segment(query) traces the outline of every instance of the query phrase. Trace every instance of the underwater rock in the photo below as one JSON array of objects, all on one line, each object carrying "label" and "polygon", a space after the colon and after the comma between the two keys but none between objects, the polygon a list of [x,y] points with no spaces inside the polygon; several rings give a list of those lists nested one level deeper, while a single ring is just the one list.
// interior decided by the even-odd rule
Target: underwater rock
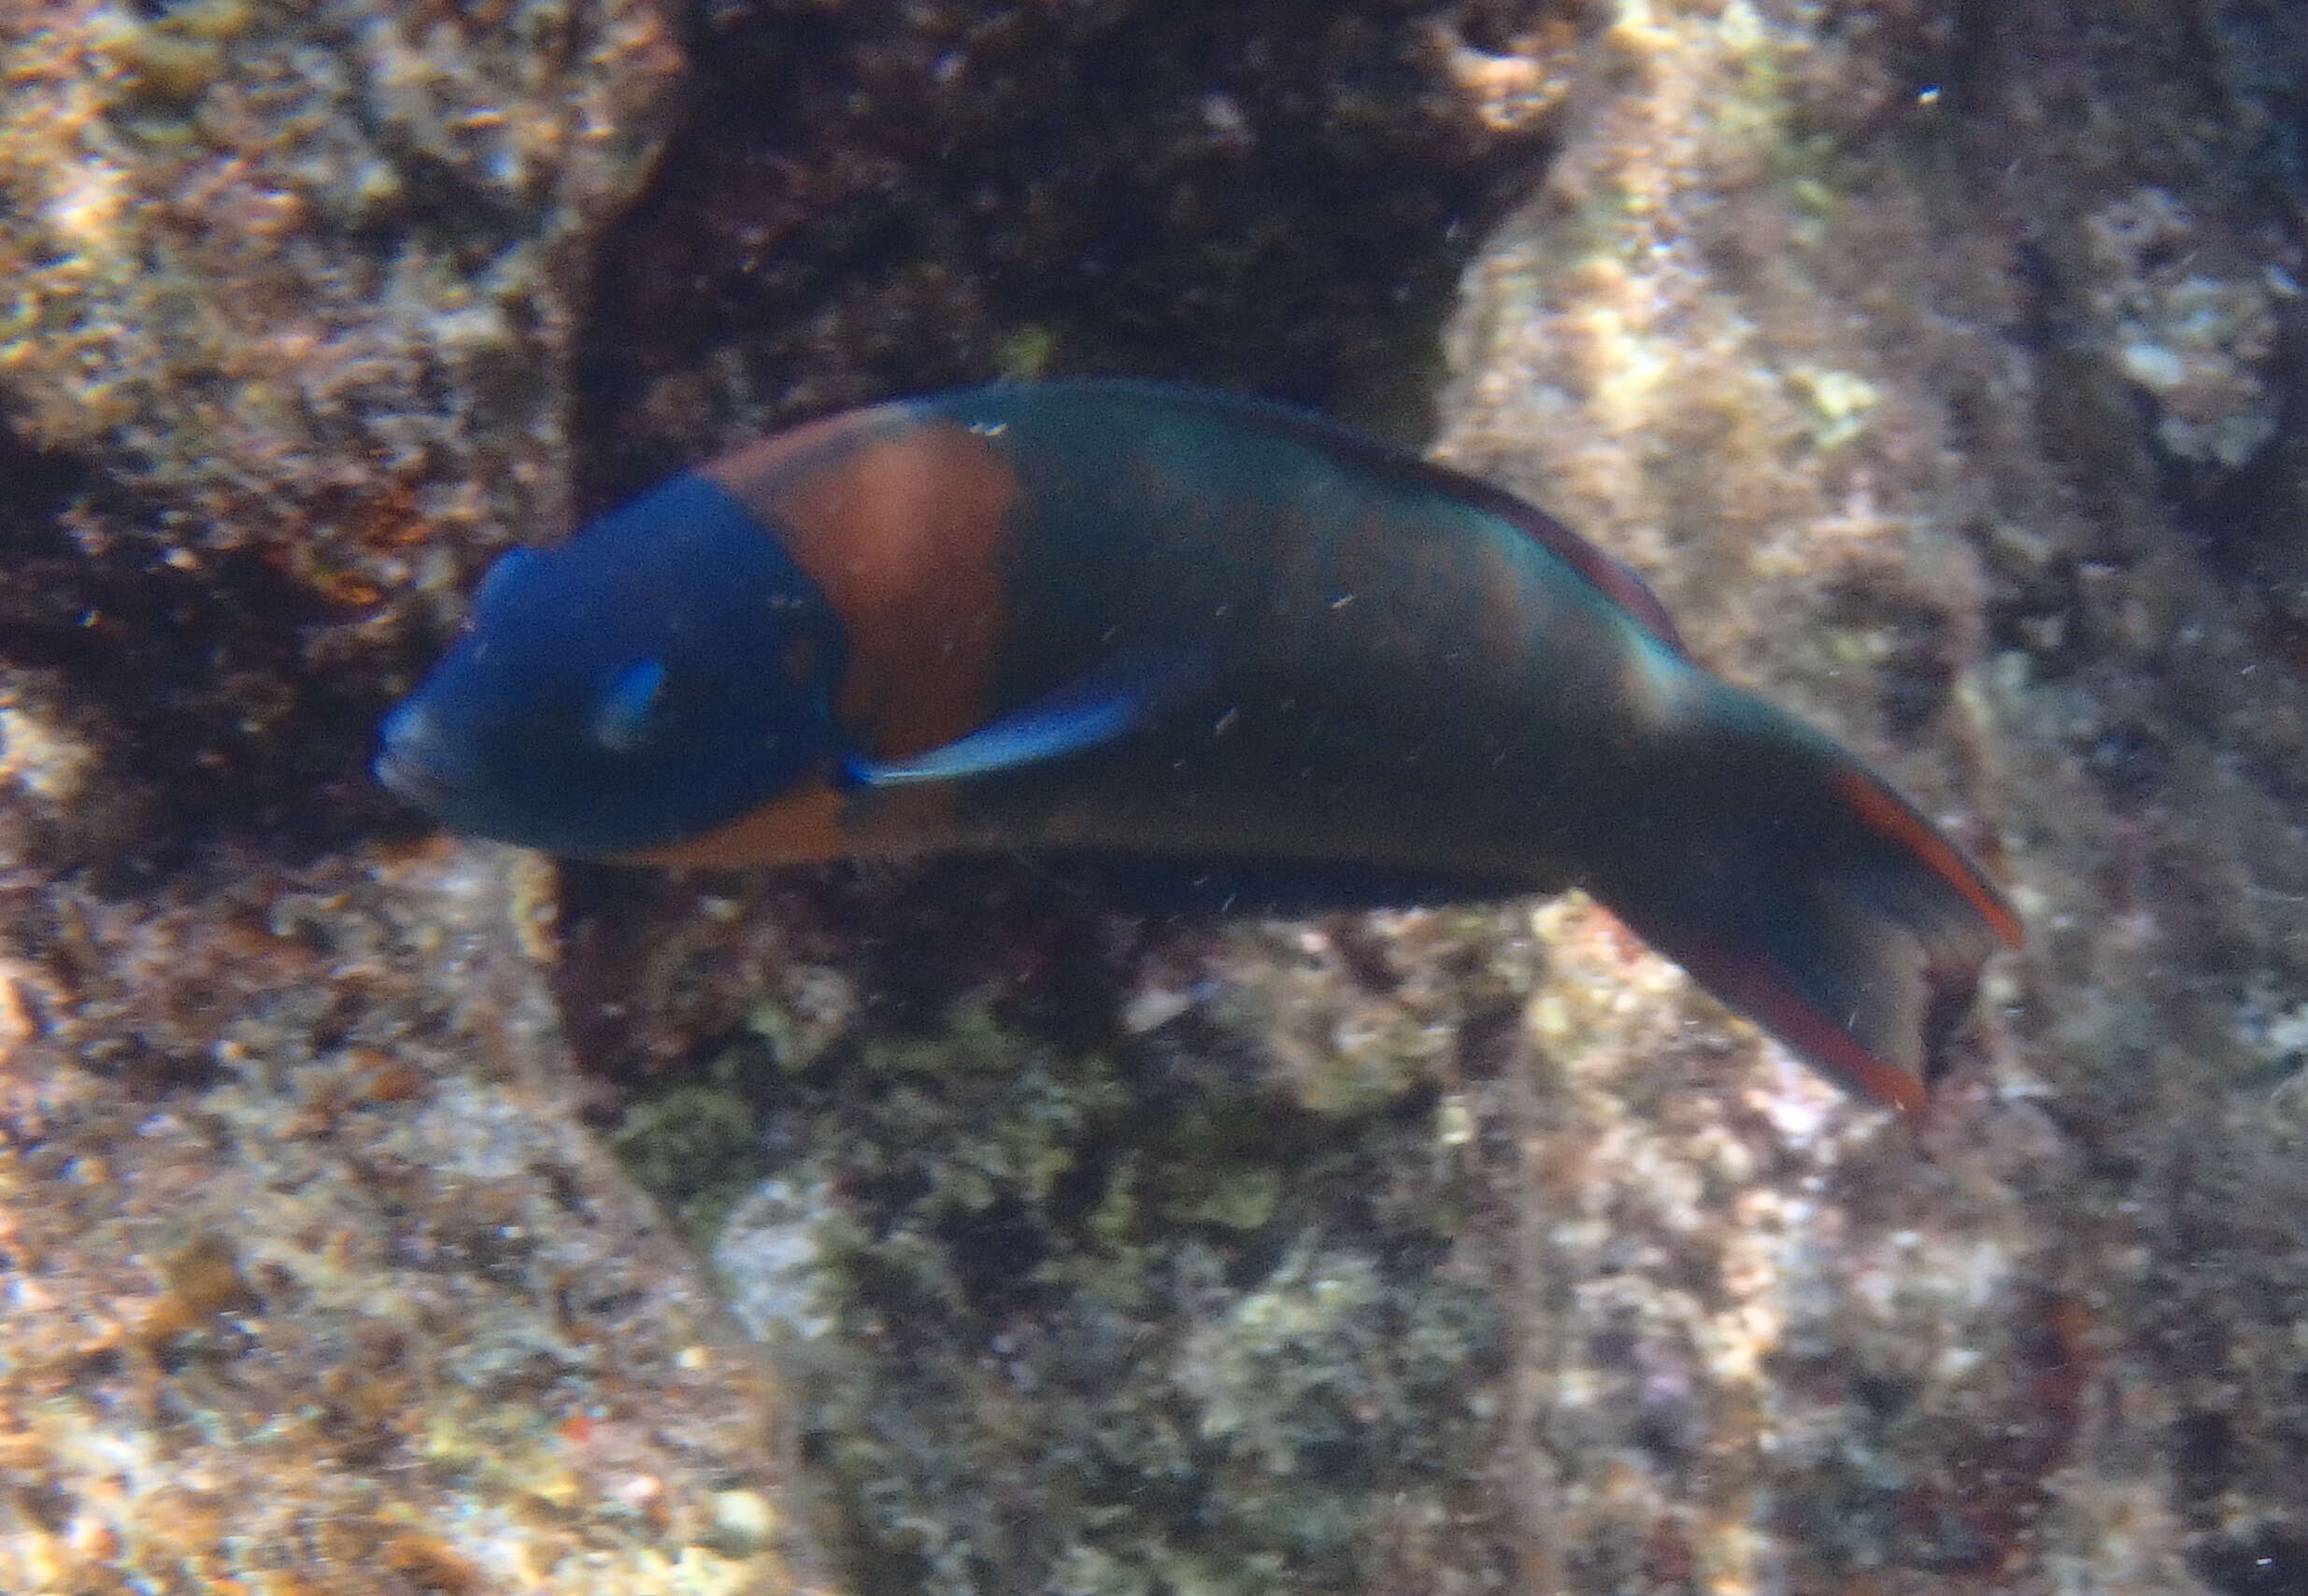
[{"label": "underwater rock", "polygon": [[779,1388],[731,1330],[679,1245],[577,1123],[559,1023],[535,969],[534,912],[553,889],[537,862],[366,843],[360,763],[406,628],[435,616],[464,564],[569,502],[560,458],[566,351],[589,235],[639,178],[679,62],[657,6],[406,7],[194,0],[14,7],[0,23],[0,415],[10,492],[0,534],[0,1177],[7,1211],[0,1337],[0,1585],[13,1590],[150,1589],[287,1591],[795,1592],[798,1548],[776,1452]]},{"label": "underwater rock", "polygon": [[2122,373],[2154,406],[2156,441],[2167,454],[2207,477],[2230,476],[2250,465],[2276,435],[2283,396],[2276,387],[2278,309],[2285,295],[2300,292],[2285,257],[2221,264],[2208,257],[2204,232],[2167,191],[2152,187],[2107,205],[2086,221],[2084,231],[2094,292],[2088,307],[2114,349]]},{"label": "underwater rock", "polygon": [[0,455],[10,474],[0,614],[19,706],[101,748],[93,806],[50,805],[50,853],[106,861],[150,856],[216,826],[269,834],[370,824],[378,811],[355,768],[378,692],[388,692],[415,631],[440,627],[474,563],[538,524],[565,520],[567,372],[591,238],[638,181],[663,131],[679,62],[668,16],[651,0],[451,8],[218,0],[150,6],[78,1],[21,10],[0,24],[0,275],[10,286],[0,318]]},{"label": "underwater rock", "polygon": [[9,1589],[189,1588],[300,1593],[549,1588],[595,1593],[795,1592],[795,1537],[776,1448],[779,1387],[730,1327],[678,1240],[577,1121],[559,1021],[506,911],[537,891],[522,861],[434,849],[332,857],[301,867],[247,855],[131,901],[44,877],[16,859],[0,868],[9,952],[0,965],[0,1168],[8,1314],[0,1317],[0,1443],[7,1453],[0,1580]]},{"label": "underwater rock", "polygon": [[[1958,18],[1887,7],[1802,24],[1790,7],[1660,10],[1609,31],[1628,90],[1603,107],[1470,269],[1442,453],[1530,492],[1644,567],[1702,655],[1846,734],[1911,787],[1992,819],[2032,940],[1916,1142],[1883,1138],[1791,1090],[1770,1054],[1734,1047],[1724,1090],[1689,1096],[1651,1007],[1556,988],[1537,1047],[1554,1080],[1531,1172],[1542,1212],[1597,1216],[1537,1230],[1515,1318],[1537,1479],[1532,1532],[1565,1589],[1945,1589],[2250,1591],[2302,1581],[2295,1378],[2308,1260],[2283,1223],[2301,1197],[2297,1038],[2308,862],[2299,819],[2308,694],[2296,650],[2272,649],[2258,563],[2195,533],[2202,480],[2226,471],[2297,520],[2298,498],[2272,461],[2173,427],[2176,408],[2136,404],[2145,356],[2125,361],[2127,314],[2201,333],[2178,365],[2238,439],[2299,392],[2291,228],[2301,176],[2195,51],[2257,26],[2298,73],[2308,40],[2272,7],[2022,7]],[[2153,194],[2161,248],[2115,256],[2094,240]],[[2168,458],[2196,449],[2208,476],[2175,495]],[[1581,944],[1556,937],[1549,977],[1568,976]]]},{"label": "underwater rock", "polygon": [[0,105],[0,180],[12,199],[0,228],[0,272],[11,286],[0,343],[12,431],[30,447],[90,462],[120,489],[154,488],[165,507],[143,535],[189,558],[255,542],[281,549],[306,580],[362,589],[375,600],[424,579],[413,544],[506,535],[490,494],[514,483],[549,519],[563,502],[539,454],[556,449],[577,264],[590,233],[631,191],[661,135],[677,60],[663,9],[634,0],[585,8],[517,3],[486,19],[446,8],[222,0],[136,7],[83,0],[21,16],[4,37],[7,96]]},{"label": "underwater rock", "polygon": [[[1062,1589],[1138,1590],[1186,1574],[1243,1589],[1990,1589],[2240,1590],[2299,1572],[2294,1324],[2308,1289],[2296,1240],[2299,1060],[2301,681],[2235,620],[2254,606],[2158,493],[2157,420],[2133,409],[2118,347],[2093,340],[2088,221],[2156,183],[2204,218],[2240,203],[2192,136],[2210,111],[2160,101],[2116,161],[2079,141],[2011,171],[2016,128],[2040,138],[2038,98],[2076,92],[2031,47],[2058,37],[2113,89],[2156,73],[2181,28],[2143,13],[2086,29],[1896,11],[1647,7],[1603,35],[1605,81],[1530,201],[1478,248],[1453,329],[1443,457],[1524,491],[1645,567],[1703,656],[1853,739],[2003,863],[2044,944],[1995,979],[1995,1004],[1915,1137],[1828,1093],[1578,898],[1502,916],[1397,917],[1194,933],[1107,919],[970,874],[919,888],[851,883],[820,914],[902,925],[853,985],[909,994],[813,1057],[736,1186],[694,1206],[757,1329],[833,1369],[804,1419],[878,1579],[941,1591],[999,1589],[1021,1568],[1062,1569]],[[1424,1383],[1398,1366],[1320,1448],[1293,1392],[1344,1353],[1374,1302],[1466,1285],[1488,1330]],[[1415,1455],[1354,1501],[1401,1394],[1478,1420],[1432,1472]],[[1032,1465],[1064,1416],[1109,1415],[1124,1441],[1067,1436],[1057,1455],[1098,1460],[1090,1489],[1056,1497]],[[1225,1104],[1210,1127],[1143,1143],[1164,1080]],[[997,1111],[972,1046],[1033,1062]],[[1180,1559],[1183,1524],[1216,1525],[1226,1573]],[[1206,1295],[1174,1271],[1189,1242],[1223,1261]],[[937,1004],[978,992],[1012,1039],[962,1043],[985,1011]],[[1069,1364],[1060,1351],[1119,1340],[1147,1355]],[[852,1185],[811,1157],[824,1144],[875,1173]],[[1038,1512],[989,1518],[981,1479]],[[1147,1304],[1117,1292],[1149,1268],[1168,1287]],[[1041,1128],[1026,1159],[1001,1134],[1018,1115]]]},{"label": "underwater rock", "polygon": [[694,102],[656,178],[606,248],[585,356],[589,496],[602,508],[752,431],[909,392],[1046,371],[1178,377],[1348,409],[1385,430],[1422,436],[1438,326],[1465,252],[1552,137],[1603,6],[1585,0],[1361,0],[1312,8],[1285,0],[730,0],[700,8]]},{"label": "underwater rock", "polygon": [[[1347,6],[1294,37],[1287,8],[966,5],[711,7],[689,21],[728,57],[630,222],[605,233],[669,118],[671,24],[648,7],[398,8],[63,5],[10,25],[0,162],[9,552],[0,581],[0,1184],[7,1188],[0,1561],[11,1589],[239,1580],[251,1589],[830,1590],[800,1524],[829,1530],[856,1589],[898,1591],[2100,1590],[2231,1595],[2301,1586],[2308,1032],[2308,657],[2287,539],[2308,480],[2291,437],[2224,447],[2298,409],[2301,22],[2282,3],[1915,5]],[[1643,567],[1702,656],[1865,749],[2009,879],[2034,930],[1917,1129],[1836,1096],[1579,897],[1488,909],[1213,927],[1124,914],[1002,861],[700,882],[373,841],[366,728],[489,553],[768,419],[1000,368],[1152,363],[1412,414],[1442,279],[1463,260],[1439,445]],[[2174,260],[2093,243],[2144,202]],[[675,1232],[709,1254],[752,1348],[730,1337]],[[577,1125],[591,1119],[671,1212],[652,1217]],[[563,433],[564,369],[577,344],[600,387]],[[765,62],[795,93],[748,113],[736,89]],[[1161,91],[1098,129],[1139,59]]]}]

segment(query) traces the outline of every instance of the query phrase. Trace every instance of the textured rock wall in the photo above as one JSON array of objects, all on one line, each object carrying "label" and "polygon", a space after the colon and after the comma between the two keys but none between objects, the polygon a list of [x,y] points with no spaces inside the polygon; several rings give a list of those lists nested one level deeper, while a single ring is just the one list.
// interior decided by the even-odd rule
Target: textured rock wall
[{"label": "textured rock wall", "polygon": [[776,1382],[733,1333],[677,1241],[575,1119],[560,1026],[520,923],[551,891],[539,862],[378,843],[363,768],[369,724],[466,571],[569,500],[564,421],[584,260],[661,138],[679,62],[666,17],[647,4],[368,7],[200,0],[178,6],[27,4],[0,7],[0,418],[10,492],[0,515],[0,1587],[20,1590],[791,1592]]},{"label": "textured rock wall", "polygon": [[[1375,5],[1327,8],[1129,4],[316,6],[0,7],[0,1583],[21,1589],[884,1591],[2284,1591],[2308,1583],[2301,1070],[2308,1059],[2302,249],[2308,24],[2281,0]],[[1924,1121],[1905,1127],[1836,1095],[1583,902],[1222,928],[1122,916],[1000,862],[700,881],[571,869],[417,837],[362,773],[372,719],[433,647],[484,559],[754,425],[912,386],[1042,368],[1158,370],[1327,401],[1403,432],[1436,414],[1443,455],[1528,493],[1646,570],[1702,655],[1865,749],[2004,876],[2030,921]]]}]

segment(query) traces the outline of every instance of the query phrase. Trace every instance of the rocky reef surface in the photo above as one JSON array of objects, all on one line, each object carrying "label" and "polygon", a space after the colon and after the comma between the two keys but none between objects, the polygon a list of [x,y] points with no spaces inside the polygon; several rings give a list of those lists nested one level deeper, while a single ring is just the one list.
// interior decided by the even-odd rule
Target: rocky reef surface
[{"label": "rocky reef surface", "polygon": [[[2280,0],[1979,7],[1919,0],[1494,0],[1305,7],[1118,0],[420,5],[69,2],[0,13],[0,1586],[27,1591],[1181,1592],[2274,1592],[2307,1588],[2308,837],[2308,444],[2301,220],[2308,189],[2308,22]],[[1006,862],[691,879],[576,867],[422,836],[363,779],[369,725],[441,637],[479,563],[758,425],[905,388],[1047,368],[1188,375],[1339,406],[1528,494],[1645,570],[1703,658],[1851,740],[1986,857],[2029,917],[1927,1117],[1908,1125],[1837,1095],[1583,900],[1268,924],[1125,915]]]}]

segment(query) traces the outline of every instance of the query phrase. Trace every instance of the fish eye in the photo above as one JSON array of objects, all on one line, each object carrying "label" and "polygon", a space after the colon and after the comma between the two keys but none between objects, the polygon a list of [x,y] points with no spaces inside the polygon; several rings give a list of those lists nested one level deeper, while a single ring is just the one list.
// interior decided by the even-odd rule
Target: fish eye
[{"label": "fish eye", "polygon": [[621,667],[595,709],[591,731],[596,743],[611,753],[623,754],[634,752],[646,740],[652,713],[662,699],[667,673],[662,661],[644,657]]}]

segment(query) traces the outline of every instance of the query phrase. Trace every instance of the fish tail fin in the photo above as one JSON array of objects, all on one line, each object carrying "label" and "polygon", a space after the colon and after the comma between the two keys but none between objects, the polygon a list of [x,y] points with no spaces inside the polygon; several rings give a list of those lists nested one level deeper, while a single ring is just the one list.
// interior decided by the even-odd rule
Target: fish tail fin
[{"label": "fish tail fin", "polygon": [[1628,809],[1631,820],[1588,882],[1597,896],[1709,991],[1741,1010],[1828,1074],[1904,1111],[1921,1108],[1942,1047],[1972,1006],[1981,964],[1998,941],[2017,945],[2022,933],[2017,917],[1975,865],[1936,828],[1847,751],[1757,698],[1725,685],[1702,719],[1682,728]]}]

